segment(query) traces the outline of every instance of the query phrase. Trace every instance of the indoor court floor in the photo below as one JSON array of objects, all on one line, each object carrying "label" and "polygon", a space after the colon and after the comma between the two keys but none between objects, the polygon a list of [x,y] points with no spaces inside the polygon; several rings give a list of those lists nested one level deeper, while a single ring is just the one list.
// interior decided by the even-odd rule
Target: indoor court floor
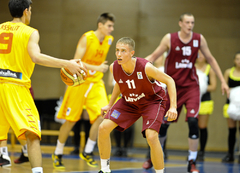
[{"label": "indoor court floor", "polygon": [[[86,162],[81,159],[76,155],[71,155],[65,154],[63,158],[63,162],[66,168],[65,170],[55,170],[52,165],[51,152],[55,150],[49,148],[48,151],[42,148],[43,154],[43,165],[44,173],[97,173],[100,168],[92,168],[87,165]],[[147,151],[146,149],[131,149],[129,152],[129,157],[125,158],[121,157],[112,157],[110,162],[112,173],[155,173],[154,169],[146,170],[142,168],[142,165],[145,160],[145,156]],[[213,153],[207,152],[206,157],[204,162],[198,162],[197,165],[201,173],[240,173],[240,164],[237,163],[237,159],[235,159],[235,163],[229,164],[221,163],[221,159],[226,153]],[[169,150],[168,153],[168,158],[165,162],[165,173],[186,173],[187,161],[186,162],[187,151],[181,151]],[[3,168],[0,167],[0,173],[31,173],[31,170],[29,162],[18,165],[13,163],[13,160],[19,157],[20,153],[16,152],[22,150],[20,148],[18,149],[10,150],[10,155],[12,162],[12,166]],[[100,164],[99,156],[97,152],[94,152],[96,161]],[[69,153],[69,151],[66,152]]]}]

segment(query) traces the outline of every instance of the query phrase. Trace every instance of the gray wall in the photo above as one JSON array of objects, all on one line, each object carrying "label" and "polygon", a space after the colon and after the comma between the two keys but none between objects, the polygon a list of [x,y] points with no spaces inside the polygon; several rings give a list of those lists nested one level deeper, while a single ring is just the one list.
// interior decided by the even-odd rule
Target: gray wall
[{"label": "gray wall", "polygon": [[[192,1],[186,0],[86,0],[33,0],[31,26],[37,28],[40,33],[40,46],[42,52],[54,56],[65,59],[69,59],[73,58],[78,40],[83,33],[89,30],[95,30],[97,17],[100,14],[104,12],[110,12],[114,13],[116,17],[115,30],[113,33],[115,39],[108,55],[109,64],[115,60],[114,49],[116,40],[124,36],[128,36],[134,38],[136,42],[136,56],[144,57],[151,53],[157,46],[164,35],[170,32],[175,32],[179,30],[178,21],[180,14],[187,12],[193,13],[195,17],[195,26],[194,31],[203,34],[207,40],[210,50],[217,60],[223,72],[233,65],[233,57],[235,52],[240,50],[240,34],[239,30],[240,26],[240,0],[228,0],[208,1],[196,0]],[[32,77],[32,83],[35,93],[35,99],[57,98],[63,95],[65,87],[60,78],[59,69],[53,69],[36,65],[34,73]],[[226,122],[222,115],[222,108],[227,97],[221,95],[219,79],[217,89],[212,95],[215,102],[215,108],[209,122],[209,140],[207,146],[207,150],[227,150],[227,136],[228,132]],[[184,121],[185,115],[181,114],[179,122],[171,125],[168,134],[167,148],[187,149],[188,145],[187,141],[188,131],[187,125]],[[7,6],[8,0],[0,0],[0,23],[11,19]],[[135,135],[134,146],[146,146],[146,142],[141,135],[141,121],[138,121],[135,127]],[[103,78],[107,83],[107,73]],[[111,90],[107,85],[108,94]]]}]

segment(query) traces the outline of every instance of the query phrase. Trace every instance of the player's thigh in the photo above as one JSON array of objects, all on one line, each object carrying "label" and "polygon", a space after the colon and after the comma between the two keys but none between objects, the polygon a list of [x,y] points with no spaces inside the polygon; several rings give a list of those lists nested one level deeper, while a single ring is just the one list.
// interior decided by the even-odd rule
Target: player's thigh
[{"label": "player's thigh", "polygon": [[139,109],[133,106],[131,106],[122,98],[116,102],[106,115],[105,118],[105,119],[109,119],[118,124],[117,130],[118,129],[119,131],[123,131],[125,130],[131,126],[141,117],[141,113],[137,110]]},{"label": "player's thigh", "polygon": [[152,129],[158,132],[159,132],[164,115],[165,117],[166,102],[164,101],[155,101],[151,103],[147,106],[145,106],[141,109],[141,113],[143,120],[142,132],[143,131],[145,131],[147,129]]},{"label": "player's thigh", "polygon": [[87,111],[89,115],[89,118],[91,122],[95,121],[98,116],[100,116],[101,112],[101,108],[107,105],[108,103],[108,101],[105,87],[103,83],[101,82],[99,83],[94,84],[86,99],[86,103],[85,103]]},{"label": "player's thigh", "polygon": [[90,84],[86,83],[81,84],[83,85],[72,87],[68,87],[65,93],[60,109],[58,113],[57,118],[61,119],[65,119],[69,121],[75,122],[79,120],[81,116],[85,99],[86,99],[85,94],[88,90]]},{"label": "player's thigh", "polygon": [[40,127],[39,115],[33,99],[30,92],[28,88],[21,86],[13,84],[6,84],[5,88],[4,89],[6,94],[1,97],[5,100],[4,113],[8,116],[5,116],[5,117],[19,139],[26,139],[24,134],[26,131],[30,131],[36,134],[41,138]]},{"label": "player's thigh", "polygon": [[191,117],[198,118],[199,109],[200,105],[200,93],[199,88],[195,87],[190,89],[189,89],[187,93],[186,91],[186,97],[187,99],[185,105],[187,110],[186,121],[187,119],[187,118]]}]

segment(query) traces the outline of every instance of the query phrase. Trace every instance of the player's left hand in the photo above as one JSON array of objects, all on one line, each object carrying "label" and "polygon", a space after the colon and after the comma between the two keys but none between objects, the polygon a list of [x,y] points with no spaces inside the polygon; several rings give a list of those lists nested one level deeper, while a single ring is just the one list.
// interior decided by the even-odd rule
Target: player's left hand
[{"label": "player's left hand", "polygon": [[170,108],[167,112],[165,116],[166,117],[168,117],[167,121],[173,121],[177,119],[177,114],[178,116],[176,108]]},{"label": "player's left hand", "polygon": [[101,116],[104,117],[105,117],[105,116],[108,112],[111,107],[108,105],[102,108],[101,109]]}]

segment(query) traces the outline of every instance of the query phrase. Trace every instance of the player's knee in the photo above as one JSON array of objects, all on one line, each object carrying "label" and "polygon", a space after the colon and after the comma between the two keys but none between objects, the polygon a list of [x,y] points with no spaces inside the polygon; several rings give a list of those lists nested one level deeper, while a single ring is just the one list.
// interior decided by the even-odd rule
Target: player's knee
[{"label": "player's knee", "polygon": [[169,124],[162,124],[159,132],[160,137],[165,137],[167,134],[167,130],[169,126]]},{"label": "player's knee", "polygon": [[159,142],[158,133],[157,132],[155,133],[150,133],[146,136],[148,144],[150,145],[148,146],[152,146],[156,143]]},{"label": "player's knee", "polygon": [[199,135],[198,123],[198,119],[196,118],[191,117],[189,118],[188,119],[189,133],[189,138],[194,139],[198,139]]},{"label": "player's knee", "polygon": [[26,131],[25,134],[25,138],[26,136],[27,140],[32,141],[40,141],[39,136],[34,133],[30,131]]}]

